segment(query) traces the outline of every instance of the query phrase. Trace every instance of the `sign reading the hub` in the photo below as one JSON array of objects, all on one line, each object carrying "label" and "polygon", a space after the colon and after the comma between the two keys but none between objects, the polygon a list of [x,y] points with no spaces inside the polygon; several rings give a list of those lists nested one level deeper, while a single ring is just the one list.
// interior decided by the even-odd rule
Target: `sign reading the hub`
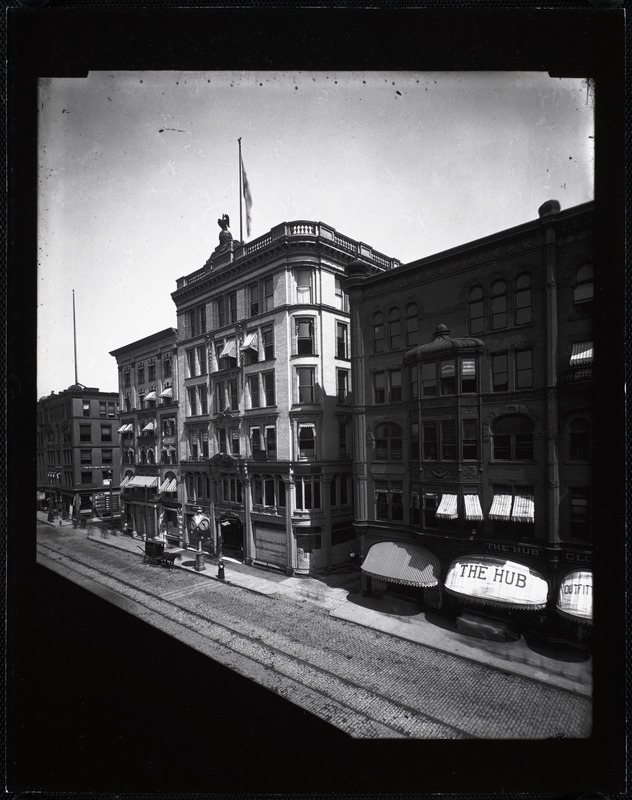
[{"label": "sign reading the hub", "polygon": [[542,608],[546,605],[548,590],[547,581],[539,574],[525,565],[504,559],[487,556],[469,556],[457,559],[452,563],[445,580],[445,587],[448,591],[489,602],[534,608]]},{"label": "sign reading the hub", "polygon": [[287,559],[287,548],[286,535],[285,531],[272,530],[258,525],[255,528],[255,545],[256,553],[255,558],[260,561],[285,567]]},{"label": "sign reading the hub", "polygon": [[588,621],[592,620],[592,571],[588,570],[570,572],[562,581],[559,590],[557,604],[558,609],[564,613]]}]

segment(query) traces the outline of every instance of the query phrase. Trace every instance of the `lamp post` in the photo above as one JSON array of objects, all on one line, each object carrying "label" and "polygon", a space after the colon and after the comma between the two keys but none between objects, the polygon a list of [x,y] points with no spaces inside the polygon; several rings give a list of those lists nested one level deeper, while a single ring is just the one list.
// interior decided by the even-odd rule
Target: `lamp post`
[{"label": "lamp post", "polygon": [[223,558],[223,544],[222,527],[230,523],[226,520],[225,516],[221,516],[218,521],[217,547],[218,561],[218,577],[221,581],[225,579],[225,572]]}]

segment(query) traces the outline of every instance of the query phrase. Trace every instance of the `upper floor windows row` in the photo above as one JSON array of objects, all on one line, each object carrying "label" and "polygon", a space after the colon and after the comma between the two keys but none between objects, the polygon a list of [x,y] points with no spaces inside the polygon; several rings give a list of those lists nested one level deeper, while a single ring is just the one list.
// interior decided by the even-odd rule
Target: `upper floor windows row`
[{"label": "upper floor windows row", "polygon": [[529,324],[532,320],[532,299],[531,276],[525,273],[517,277],[511,286],[505,280],[497,280],[492,283],[488,298],[481,286],[472,287],[469,292],[468,299],[469,330],[471,334],[481,333],[487,330],[499,330],[507,328],[513,325],[522,325]]},{"label": "upper floor windows row", "polygon": [[390,309],[386,316],[380,311],[374,313],[372,322],[373,328],[373,352],[376,354],[399,349],[412,347],[418,344],[418,312],[416,303],[410,303],[405,307],[403,317],[400,309],[396,307]]},{"label": "upper floor windows row", "polygon": [[[136,383],[139,385],[156,381],[157,367],[155,358],[150,358],[147,362],[143,361],[136,364]],[[172,379],[172,360],[171,353],[162,357],[162,376],[163,380]],[[123,388],[130,388],[132,381],[132,373],[133,369],[130,365],[123,368]]]}]

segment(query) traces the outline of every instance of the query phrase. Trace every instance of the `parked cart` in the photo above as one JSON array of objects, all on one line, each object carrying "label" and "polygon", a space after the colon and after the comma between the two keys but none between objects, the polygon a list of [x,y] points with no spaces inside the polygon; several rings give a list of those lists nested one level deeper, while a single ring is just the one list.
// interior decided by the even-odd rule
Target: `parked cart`
[{"label": "parked cart", "polygon": [[165,542],[149,539],[145,543],[143,562],[155,565],[165,566],[169,569],[173,568],[175,561],[182,553],[182,549],[169,550],[165,549]]}]

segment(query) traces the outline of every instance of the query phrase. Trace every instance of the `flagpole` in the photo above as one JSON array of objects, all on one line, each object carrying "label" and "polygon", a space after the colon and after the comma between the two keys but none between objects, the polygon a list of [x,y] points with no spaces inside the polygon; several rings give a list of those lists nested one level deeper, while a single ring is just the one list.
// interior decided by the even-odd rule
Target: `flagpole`
[{"label": "flagpole", "polygon": [[74,350],[75,374],[75,384],[78,384],[77,359],[77,348],[76,329],[75,306],[75,293],[73,288],[73,328]]},{"label": "flagpole", "polygon": [[240,241],[243,242],[243,232],[242,209],[242,197],[243,193],[242,186],[242,167],[241,144],[241,136],[238,140],[239,148],[239,207],[240,229]]}]

